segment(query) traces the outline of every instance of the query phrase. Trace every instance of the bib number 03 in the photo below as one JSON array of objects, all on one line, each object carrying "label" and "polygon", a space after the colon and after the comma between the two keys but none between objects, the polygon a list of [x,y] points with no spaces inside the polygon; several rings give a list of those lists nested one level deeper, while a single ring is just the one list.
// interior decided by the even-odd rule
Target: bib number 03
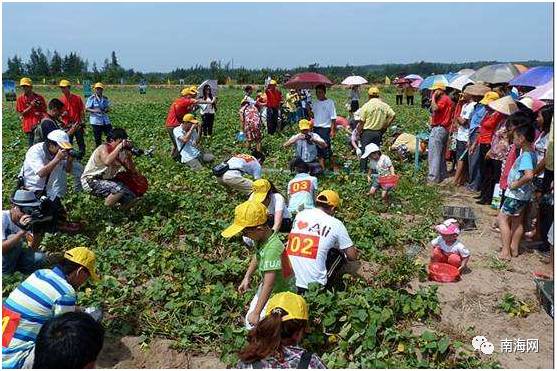
[{"label": "bib number 03", "polygon": [[290,194],[292,194],[303,191],[309,192],[311,184],[311,180],[302,180],[304,181],[300,181],[292,183],[290,187]]},{"label": "bib number 03", "polygon": [[287,247],[287,251],[288,255],[292,256],[296,256],[303,257],[311,259],[316,259],[319,243],[319,236],[308,235],[304,234],[296,233],[291,233],[288,240]]}]

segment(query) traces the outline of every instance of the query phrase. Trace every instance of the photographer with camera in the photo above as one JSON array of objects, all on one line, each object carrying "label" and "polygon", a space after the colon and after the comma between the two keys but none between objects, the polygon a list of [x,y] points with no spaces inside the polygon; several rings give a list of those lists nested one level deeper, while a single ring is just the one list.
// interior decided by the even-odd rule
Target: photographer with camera
[{"label": "photographer with camera", "polygon": [[30,232],[35,220],[36,211],[40,212],[40,202],[33,192],[24,190],[17,190],[11,200],[11,209],[2,211],[2,274],[10,274],[18,271],[25,274],[29,274],[42,267],[45,261],[45,254],[32,248],[23,248],[23,242],[26,236],[32,237],[33,245],[38,246],[42,239],[42,234],[36,234],[32,235]]},{"label": "photographer with camera", "polygon": [[34,143],[34,129],[39,123],[46,111],[46,103],[44,97],[32,91],[32,79],[25,77],[20,80],[20,87],[23,89],[24,93],[17,97],[16,104],[16,110],[20,115],[22,122],[22,128],[28,139],[28,146],[31,147]]},{"label": "photographer with camera", "polygon": [[[108,136],[107,142],[101,145],[95,149],[85,167],[81,180],[83,189],[94,196],[104,198],[106,206],[112,207],[118,203],[121,205],[123,210],[129,209],[146,190],[146,180],[136,169],[132,157],[132,151],[136,151],[126,132],[123,128],[114,128]],[[142,193],[138,190],[131,190],[126,182],[131,179],[135,180],[139,179],[143,186]]]},{"label": "photographer with camera", "polygon": [[214,160],[214,156],[208,152],[202,152],[199,148],[200,128],[198,119],[197,121],[193,114],[187,113],[189,114],[184,115],[181,125],[174,128],[173,132],[178,149],[178,153],[181,157],[181,162],[187,165],[194,170],[198,170],[202,168],[202,164],[210,162]]},{"label": "photographer with camera", "polygon": [[23,165],[19,175],[21,188],[34,192],[38,198],[45,197],[44,212],[52,216],[52,221],[41,223],[37,226],[38,230],[45,232],[54,232],[58,230],[62,232],[73,233],[78,232],[80,228],[79,223],[71,223],[67,221],[67,215],[61,201],[66,192],[67,173],[73,169],[73,158],[69,155],[72,148],[67,133],[57,128],[49,133],[45,142],[35,144],[27,151]]},{"label": "photographer with camera", "polygon": [[291,161],[290,166],[291,170],[292,170],[295,159],[300,158],[310,167],[310,175],[319,175],[323,170],[318,159],[318,148],[323,149],[327,148],[327,143],[317,134],[312,132],[312,127],[311,122],[305,119],[299,121],[300,133],[293,136],[287,141],[283,145],[285,148],[295,144],[296,145],[295,156],[294,160]]}]

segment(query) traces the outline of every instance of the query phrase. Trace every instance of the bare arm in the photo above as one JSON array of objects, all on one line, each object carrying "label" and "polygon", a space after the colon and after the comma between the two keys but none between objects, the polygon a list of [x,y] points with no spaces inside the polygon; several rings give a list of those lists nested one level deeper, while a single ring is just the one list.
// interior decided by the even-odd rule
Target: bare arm
[{"label": "bare arm", "polygon": [[470,256],[468,256],[464,258],[463,257],[460,267],[457,269],[461,272],[466,267],[468,262],[470,258]]},{"label": "bare arm", "polygon": [[354,261],[358,260],[359,256],[359,252],[357,248],[353,246],[349,247],[350,248],[345,249],[345,253],[348,260],[350,261]]},{"label": "bare arm", "polygon": [[99,154],[101,159],[101,161],[104,165],[109,166],[118,158],[119,154],[123,147],[124,143],[124,141],[123,141],[110,153],[108,153],[106,146],[103,148]]},{"label": "bare arm", "polygon": [[438,110],[438,106],[436,101],[437,95],[437,94],[435,91],[432,95],[430,105],[432,112],[434,112]]},{"label": "bare arm", "polygon": [[5,254],[9,252],[12,248],[18,244],[21,239],[25,236],[27,232],[23,230],[22,230],[17,233],[9,236],[6,240],[2,241],[2,254]]},{"label": "bare arm", "polygon": [[249,284],[252,276],[255,271],[256,271],[258,262],[257,257],[254,255],[251,260],[247,270],[243,279],[238,289],[239,292],[242,293],[246,292],[249,288]]},{"label": "bare arm", "polygon": [[284,146],[285,148],[292,145],[297,142],[300,138],[300,134],[297,135],[292,137],[283,144],[283,148]]},{"label": "bare arm", "polygon": [[524,185],[531,181],[534,177],[534,171],[532,170],[525,170],[525,172],[523,176],[518,180],[510,184],[508,188],[513,189],[519,188]]},{"label": "bare arm", "polygon": [[276,271],[268,271],[264,273],[263,281],[261,291],[259,295],[257,303],[253,312],[252,311],[253,315],[259,317],[270,296],[273,289],[276,278]]},{"label": "bare arm", "polygon": [[37,175],[41,178],[43,178],[49,175],[55,168],[67,155],[64,151],[59,151],[53,159],[46,165],[37,172]]},{"label": "bare arm", "polygon": [[182,143],[186,143],[190,140],[194,130],[196,130],[196,125],[193,125],[184,136],[178,138],[178,140],[182,142]]},{"label": "bare arm", "polygon": [[537,176],[542,173],[545,169],[545,163],[546,165],[545,156],[536,167],[534,170],[534,176]]}]

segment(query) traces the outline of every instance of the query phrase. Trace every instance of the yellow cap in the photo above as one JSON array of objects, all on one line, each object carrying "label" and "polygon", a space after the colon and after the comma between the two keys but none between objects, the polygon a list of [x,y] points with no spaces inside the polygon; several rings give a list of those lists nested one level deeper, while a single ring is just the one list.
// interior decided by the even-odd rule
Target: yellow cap
[{"label": "yellow cap", "polygon": [[379,95],[379,89],[377,87],[373,87],[373,86],[368,89],[368,95],[370,96],[375,95]]},{"label": "yellow cap", "polygon": [[252,196],[250,199],[260,203],[263,202],[271,188],[271,185],[269,181],[265,179],[259,179],[254,182],[253,183],[252,188],[253,194],[252,192]]},{"label": "yellow cap", "polygon": [[299,121],[299,129],[302,130],[307,130],[311,129],[312,125],[310,121],[305,119],[303,119]]},{"label": "yellow cap", "polygon": [[188,87],[186,87],[182,89],[180,93],[182,95],[180,96],[185,96],[189,94],[190,90],[190,88]]},{"label": "yellow cap", "polygon": [[446,88],[445,84],[442,82],[435,82],[431,88],[429,89],[432,90],[445,90]]},{"label": "yellow cap", "polygon": [[292,320],[296,319],[301,320],[307,320],[309,319],[307,303],[303,297],[291,292],[281,292],[271,297],[268,302],[266,312],[267,316],[272,314],[273,310],[279,308],[288,313],[280,319],[283,321]]},{"label": "yellow cap", "polygon": [[199,121],[197,120],[193,114],[189,113],[185,115],[184,114],[183,121],[185,123],[189,123],[198,124]]},{"label": "yellow cap", "polygon": [[95,89],[99,88],[104,89],[104,85],[102,83],[98,82],[94,84],[93,88]]},{"label": "yellow cap", "polygon": [[32,86],[32,81],[31,79],[27,77],[22,77],[20,81],[20,86]]},{"label": "yellow cap", "polygon": [[68,260],[83,266],[87,269],[93,281],[99,281],[99,278],[96,273],[95,264],[96,258],[94,252],[85,247],[76,247],[65,252],[64,258]]},{"label": "yellow cap", "polygon": [[261,203],[256,201],[250,200],[238,205],[235,209],[235,213],[234,222],[221,233],[222,237],[229,238],[235,236],[247,227],[253,227],[262,225],[267,222],[267,208]]},{"label": "yellow cap", "polygon": [[338,193],[332,190],[324,190],[317,196],[316,200],[327,204],[334,207],[339,207],[341,201],[339,196]]},{"label": "yellow cap", "polygon": [[71,86],[70,81],[69,81],[65,79],[64,79],[59,82],[59,87],[69,87]]},{"label": "yellow cap", "polygon": [[495,92],[490,91],[485,94],[483,98],[479,103],[485,105],[486,105],[498,99],[499,99],[499,95]]},{"label": "yellow cap", "polygon": [[277,81],[273,80],[272,80],[268,83],[271,85],[277,85]]}]

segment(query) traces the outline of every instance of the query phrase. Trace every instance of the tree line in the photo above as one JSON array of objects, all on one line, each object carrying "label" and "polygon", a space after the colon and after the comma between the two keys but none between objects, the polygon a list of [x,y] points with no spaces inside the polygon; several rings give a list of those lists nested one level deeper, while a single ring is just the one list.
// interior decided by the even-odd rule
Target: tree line
[{"label": "tree line", "polygon": [[[82,81],[88,79],[95,82],[136,84],[143,80],[153,84],[168,83],[178,83],[182,80],[187,83],[198,84],[207,79],[217,79],[220,85],[232,82],[239,84],[261,84],[268,75],[283,82],[286,77],[300,72],[311,71],[324,74],[334,82],[339,83],[346,77],[350,75],[359,75],[374,83],[383,83],[386,76],[393,78],[410,74],[417,74],[424,77],[433,74],[440,74],[458,71],[465,68],[477,69],[485,65],[503,62],[493,61],[484,61],[453,63],[432,63],[423,61],[407,64],[374,64],[359,66],[321,66],[317,63],[291,69],[250,69],[242,67],[236,68],[232,67],[230,62],[213,61],[207,66],[198,65],[187,68],[178,68],[168,73],[151,72],[146,73],[124,68],[120,64],[114,50],[99,69],[95,62],[90,66],[89,62],[73,51],[63,56],[57,51],[44,51],[40,47],[32,48],[27,61],[16,55],[7,59],[7,68],[3,73],[3,79],[18,79],[23,76],[27,76],[38,81],[46,81],[51,84],[63,78]],[[542,65],[553,65],[552,61],[528,60],[530,61],[511,61],[531,67]]]}]

